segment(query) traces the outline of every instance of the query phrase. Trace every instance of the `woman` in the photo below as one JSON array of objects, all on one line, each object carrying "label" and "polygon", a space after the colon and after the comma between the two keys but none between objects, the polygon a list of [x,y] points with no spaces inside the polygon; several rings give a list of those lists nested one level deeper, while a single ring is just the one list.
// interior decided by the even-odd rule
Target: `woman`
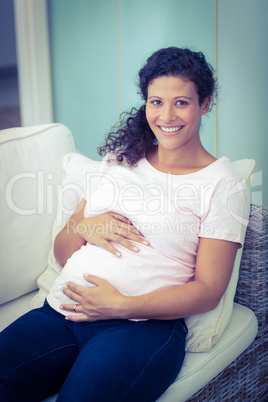
[{"label": "woman", "polygon": [[203,148],[199,134],[201,118],[210,110],[215,90],[215,81],[212,70],[202,53],[172,47],[155,52],[139,72],[139,86],[145,103],[139,110],[129,114],[118,130],[109,134],[99,153],[107,155],[100,163],[96,191],[91,191],[90,178],[85,178],[85,195],[70,220],[55,240],[54,252],[57,259],[65,268],[55,282],[42,308],[31,311],[2,332],[0,338],[1,363],[0,374],[1,383],[0,399],[4,401],[19,400],[36,401],[60,391],[58,401],[155,401],[175,379],[183,363],[186,331],[183,317],[208,311],[217,306],[228,284],[237,250],[243,241],[249,206],[244,184],[226,157],[217,160]]}]

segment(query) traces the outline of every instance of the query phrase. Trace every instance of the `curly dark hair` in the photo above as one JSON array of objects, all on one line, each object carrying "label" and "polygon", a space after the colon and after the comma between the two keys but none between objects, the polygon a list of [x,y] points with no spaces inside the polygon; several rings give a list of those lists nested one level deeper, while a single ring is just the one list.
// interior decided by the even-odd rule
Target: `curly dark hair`
[{"label": "curly dark hair", "polygon": [[146,102],[138,110],[134,108],[128,113],[122,113],[119,126],[108,134],[103,145],[98,148],[99,155],[103,156],[107,153],[112,151],[116,157],[117,162],[121,163],[125,161],[131,166],[135,166],[140,159],[155,148],[157,142],[156,138],[147,121],[145,111],[148,92],[148,85],[155,78],[163,76],[170,76],[183,78],[194,83],[197,91],[200,107],[206,98],[211,98],[211,108],[214,103],[214,98],[216,91],[216,81],[213,74],[213,67],[207,62],[203,53],[175,47],[168,47],[155,52],[148,58],[146,63],[139,72],[139,80],[138,84],[142,98]]}]

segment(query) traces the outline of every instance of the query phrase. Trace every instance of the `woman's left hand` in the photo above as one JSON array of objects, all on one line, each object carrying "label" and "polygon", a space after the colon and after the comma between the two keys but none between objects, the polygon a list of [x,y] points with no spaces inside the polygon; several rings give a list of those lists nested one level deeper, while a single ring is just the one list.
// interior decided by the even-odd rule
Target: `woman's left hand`
[{"label": "woman's left hand", "polygon": [[72,282],[68,282],[62,290],[62,292],[75,302],[72,304],[65,304],[61,305],[62,309],[71,313],[66,318],[75,322],[81,322],[114,319],[121,319],[123,310],[122,308],[125,297],[112,285],[108,281],[92,275],[84,275],[84,278],[90,283],[96,285],[93,287],[86,287],[78,285]]}]

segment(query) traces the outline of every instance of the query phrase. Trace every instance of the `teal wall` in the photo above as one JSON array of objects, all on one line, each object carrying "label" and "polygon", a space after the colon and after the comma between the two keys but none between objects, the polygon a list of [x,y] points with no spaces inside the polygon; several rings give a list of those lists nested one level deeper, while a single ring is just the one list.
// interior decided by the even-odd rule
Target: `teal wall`
[{"label": "teal wall", "polygon": [[267,118],[268,110],[267,106],[268,82],[267,76],[268,72],[268,48],[267,44],[268,32],[268,0],[218,0],[218,36],[217,41],[218,63],[218,77],[220,86],[218,104],[218,156],[228,155],[232,161],[245,158],[255,159],[256,163],[255,174],[252,178],[252,203],[268,207],[268,141]]},{"label": "teal wall", "polygon": [[[209,62],[213,63],[213,0],[59,0],[50,0],[48,4],[50,29],[54,111],[55,121],[66,124],[72,131],[78,151],[94,159],[99,159],[96,150],[112,126],[117,122],[120,113],[140,104],[140,100],[135,83],[136,75],[148,56],[154,51],[162,47],[172,46],[187,47],[204,52]],[[212,153],[212,134],[213,118],[212,114],[204,118],[202,133],[204,146]]]},{"label": "teal wall", "polygon": [[149,54],[161,47],[174,45],[203,51],[211,64],[217,60],[217,72],[219,83],[219,93],[216,113],[205,116],[201,134],[204,146],[217,157],[228,155],[232,161],[245,158],[252,158],[256,160],[255,175],[252,179],[253,189],[252,202],[268,207],[268,138],[266,126],[268,84],[267,76],[268,66],[268,48],[266,43],[268,35],[268,0],[52,0],[48,0],[51,46],[54,112],[55,120],[66,124],[73,133],[78,151],[94,159],[99,159],[96,150],[110,129],[117,121],[120,113],[140,104],[135,81],[138,70],[145,61]]}]

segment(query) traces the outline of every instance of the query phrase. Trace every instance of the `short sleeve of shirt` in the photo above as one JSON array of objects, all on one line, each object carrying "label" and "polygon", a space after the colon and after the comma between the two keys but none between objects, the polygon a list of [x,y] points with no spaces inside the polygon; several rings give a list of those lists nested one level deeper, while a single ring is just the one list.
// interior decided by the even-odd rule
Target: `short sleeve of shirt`
[{"label": "short sleeve of shirt", "polygon": [[220,239],[239,243],[241,248],[243,243],[248,222],[250,203],[244,179],[235,178],[217,186],[211,197],[209,205],[205,215],[201,220],[199,235],[201,237]]}]

